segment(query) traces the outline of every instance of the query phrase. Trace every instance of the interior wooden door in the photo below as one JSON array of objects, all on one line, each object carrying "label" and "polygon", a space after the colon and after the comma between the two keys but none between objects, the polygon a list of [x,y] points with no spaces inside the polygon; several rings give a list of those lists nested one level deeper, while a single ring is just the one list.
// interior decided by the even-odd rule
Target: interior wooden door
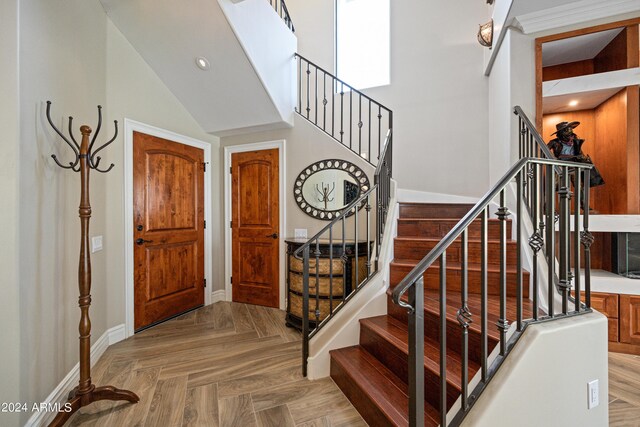
[{"label": "interior wooden door", "polygon": [[134,132],[133,144],[134,246],[134,328],[138,330],[204,304],[204,150],[142,133]]},{"label": "interior wooden door", "polygon": [[274,307],[279,307],[279,225],[279,149],[232,153],[232,300],[237,302]]}]

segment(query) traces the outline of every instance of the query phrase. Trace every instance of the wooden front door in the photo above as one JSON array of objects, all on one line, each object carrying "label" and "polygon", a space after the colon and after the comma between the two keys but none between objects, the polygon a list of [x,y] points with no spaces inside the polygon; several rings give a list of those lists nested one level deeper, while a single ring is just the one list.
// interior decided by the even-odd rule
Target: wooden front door
[{"label": "wooden front door", "polygon": [[279,156],[278,149],[233,153],[232,155],[232,301],[272,307],[279,306],[279,184]]},{"label": "wooden front door", "polygon": [[134,326],[137,330],[204,304],[204,150],[142,133],[134,132],[133,145],[134,273]]}]

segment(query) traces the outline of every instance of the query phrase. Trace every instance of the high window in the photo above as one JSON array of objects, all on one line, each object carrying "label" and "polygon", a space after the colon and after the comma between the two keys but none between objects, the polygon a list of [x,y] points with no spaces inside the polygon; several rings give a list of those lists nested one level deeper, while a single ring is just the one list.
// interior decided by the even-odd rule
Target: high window
[{"label": "high window", "polygon": [[390,0],[336,0],[336,52],[337,74],[339,78],[357,89],[361,89],[390,84]]}]

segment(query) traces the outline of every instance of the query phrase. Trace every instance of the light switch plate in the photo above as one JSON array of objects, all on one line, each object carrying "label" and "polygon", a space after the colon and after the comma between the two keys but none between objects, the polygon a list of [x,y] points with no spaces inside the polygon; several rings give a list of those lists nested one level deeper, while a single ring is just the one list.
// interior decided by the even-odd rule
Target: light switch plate
[{"label": "light switch plate", "polygon": [[588,382],[588,409],[593,409],[599,405],[599,380],[598,379]]},{"label": "light switch plate", "polygon": [[103,248],[103,236],[99,235],[101,236],[95,236],[91,238],[91,252],[94,253],[102,250]]},{"label": "light switch plate", "polygon": [[307,239],[307,229],[294,229],[294,237],[297,239]]}]

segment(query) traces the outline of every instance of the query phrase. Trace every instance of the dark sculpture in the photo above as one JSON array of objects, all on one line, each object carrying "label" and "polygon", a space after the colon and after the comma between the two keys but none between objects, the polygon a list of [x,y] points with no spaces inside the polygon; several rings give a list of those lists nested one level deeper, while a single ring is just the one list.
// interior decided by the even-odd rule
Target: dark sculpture
[{"label": "dark sculpture", "polygon": [[[581,124],[577,121],[567,122],[561,122],[556,125],[556,132],[552,133],[557,137],[550,141],[547,145],[557,159],[581,163],[593,164],[589,155],[585,155],[582,151],[582,146],[585,140],[578,137],[573,130]],[[590,173],[590,187],[600,186],[606,183],[594,165]],[[580,188],[581,193],[584,188]],[[572,183],[574,181],[572,175]],[[580,200],[584,200],[583,196]]]}]

